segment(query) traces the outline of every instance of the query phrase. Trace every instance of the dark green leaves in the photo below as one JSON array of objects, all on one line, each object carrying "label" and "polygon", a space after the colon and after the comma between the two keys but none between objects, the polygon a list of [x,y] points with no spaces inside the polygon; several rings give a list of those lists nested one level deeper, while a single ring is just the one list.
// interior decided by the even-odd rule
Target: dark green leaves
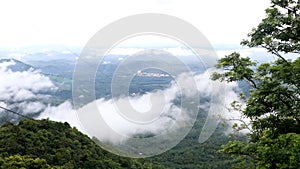
[{"label": "dark green leaves", "polygon": [[[226,82],[245,80],[249,82],[255,89],[250,91],[250,96],[246,99],[246,108],[240,111],[243,116],[249,117],[252,129],[249,135],[249,142],[233,141],[224,146],[221,152],[234,155],[239,159],[244,156],[250,157],[255,160],[256,168],[299,168],[300,164],[300,66],[300,57],[292,61],[285,59],[284,54],[287,53],[300,54],[300,0],[272,0],[272,6],[266,10],[266,16],[259,25],[248,34],[248,38],[240,43],[249,47],[261,47],[266,49],[269,53],[274,55],[279,58],[276,62],[265,63],[258,66],[248,58],[242,58],[237,52],[220,59],[216,67],[224,69],[222,73],[213,73],[212,80],[218,79],[228,81]],[[234,127],[239,129],[239,126]]]},{"label": "dark green leaves", "polygon": [[216,80],[219,79],[222,81],[232,82],[233,81],[248,80],[255,88],[256,86],[255,82],[252,79],[254,72],[251,68],[251,66],[255,66],[257,64],[256,63],[251,61],[250,58],[246,57],[246,58],[241,57],[239,53],[235,52],[219,60],[217,66],[216,64],[216,68],[221,68],[225,71],[223,73],[219,73],[215,72],[212,76],[212,80]]},{"label": "dark green leaves", "polygon": [[16,125],[9,123],[3,125],[0,129],[0,168],[33,168],[57,168],[112,168],[116,169],[125,168],[153,168],[154,164],[145,162],[143,163],[138,160],[131,159],[120,157],[105,151],[95,144],[91,139],[74,128],[71,128],[68,123],[61,123],[48,120],[31,120],[27,119],[20,122]]},{"label": "dark green leaves", "polygon": [[248,35],[250,39],[249,40],[245,40],[241,43],[250,47],[255,47],[259,46],[263,47],[267,49],[271,52],[273,51],[282,52],[289,53],[287,52],[295,53],[299,53],[300,49],[300,43],[299,45],[300,35],[300,19],[299,10],[300,8],[299,1],[291,0],[272,0],[272,6],[266,10],[267,17],[254,29]]}]

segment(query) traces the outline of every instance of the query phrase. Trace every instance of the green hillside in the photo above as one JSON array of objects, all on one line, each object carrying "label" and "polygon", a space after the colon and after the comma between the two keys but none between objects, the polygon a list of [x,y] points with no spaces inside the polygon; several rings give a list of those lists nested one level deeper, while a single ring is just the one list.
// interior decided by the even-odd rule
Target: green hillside
[{"label": "green hillside", "polygon": [[94,143],[89,137],[81,133],[76,129],[70,127],[68,123],[63,123],[46,120],[33,120],[28,119],[20,121],[17,125],[10,123],[4,124],[0,129],[0,168],[69,168],[67,169],[76,168],[111,168],[115,169],[122,168],[162,168],[144,160],[124,158],[117,156],[105,151],[99,146]]}]

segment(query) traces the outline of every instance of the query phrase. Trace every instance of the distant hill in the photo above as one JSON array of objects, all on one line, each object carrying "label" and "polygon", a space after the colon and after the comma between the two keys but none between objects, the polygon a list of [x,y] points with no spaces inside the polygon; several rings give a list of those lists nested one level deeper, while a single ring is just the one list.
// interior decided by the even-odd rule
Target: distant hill
[{"label": "distant hill", "polygon": [[[40,71],[40,69],[34,66],[15,59],[0,59],[0,64],[8,62],[12,62],[15,64],[10,64],[6,67],[9,71],[0,72],[7,76],[9,83],[4,83],[0,84],[2,92],[3,97],[0,98],[0,103],[2,103],[5,107],[22,114],[25,114],[30,117],[36,117],[49,105],[55,106],[61,104],[67,100],[71,99],[71,79],[67,78],[57,75],[46,74]],[[28,86],[24,86],[20,83],[18,78],[21,78],[29,83],[34,83],[35,79],[39,78],[44,76],[44,80],[48,78],[54,85],[55,89],[45,87],[44,89],[36,90],[29,87],[33,86],[32,84]],[[1,111],[0,116],[0,125],[8,121],[12,122],[16,122],[22,118],[6,111]],[[14,88],[10,89],[9,87],[10,83],[14,84],[18,87],[13,86]],[[30,79],[23,79],[28,78]]]},{"label": "distant hill", "polygon": [[33,66],[20,61],[15,59],[0,59],[0,63],[7,62],[11,62],[11,61],[15,63],[14,65],[10,65],[8,68],[15,72],[18,71],[26,71],[30,69],[36,69]]},{"label": "distant hill", "polygon": [[67,78],[72,78],[75,65],[75,63],[76,62],[63,59],[56,59],[58,60],[42,61],[44,60],[34,61],[29,61],[29,63],[33,65],[37,68],[41,70],[44,74],[59,76]]}]

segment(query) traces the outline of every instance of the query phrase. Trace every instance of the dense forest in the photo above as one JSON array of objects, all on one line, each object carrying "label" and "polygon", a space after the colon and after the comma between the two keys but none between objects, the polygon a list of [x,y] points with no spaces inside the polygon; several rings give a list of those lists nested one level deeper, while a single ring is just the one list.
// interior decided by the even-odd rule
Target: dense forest
[{"label": "dense forest", "polygon": [[222,144],[226,144],[228,141],[227,137],[224,133],[227,127],[220,126],[209,140],[202,144],[198,143],[199,134],[206,118],[206,115],[200,113],[194,126],[189,134],[174,148],[160,155],[144,159],[133,159],[121,157],[108,152],[104,150],[97,144],[97,140],[92,139],[78,131],[76,128],[72,128],[68,123],[55,122],[47,119],[41,120],[23,119],[18,124],[8,123],[3,124],[0,128],[0,166],[4,168],[92,168],[151,168],[155,169],[166,168],[217,168],[215,169],[230,168],[235,163],[229,156],[218,152]]},{"label": "dense forest", "polygon": [[38,120],[26,119],[21,121],[17,124],[7,123],[1,126],[0,131],[0,164],[1,168],[34,168],[38,169],[45,168],[64,168],[68,169],[75,168],[115,168],[113,169],[122,168],[162,168],[162,167],[149,161],[125,158],[123,158],[105,151],[87,136],[83,134],[76,129],[70,127],[68,123],[63,123],[46,120]]}]

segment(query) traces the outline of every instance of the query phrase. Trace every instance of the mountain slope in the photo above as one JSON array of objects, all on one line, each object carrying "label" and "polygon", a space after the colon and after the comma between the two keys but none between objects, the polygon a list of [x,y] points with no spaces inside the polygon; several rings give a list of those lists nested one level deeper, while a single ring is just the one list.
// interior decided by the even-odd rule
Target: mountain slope
[{"label": "mountain slope", "polygon": [[0,63],[9,62],[14,62],[14,65],[12,65],[8,66],[8,68],[15,72],[18,71],[26,71],[30,69],[36,70],[35,69],[34,67],[30,65],[15,59],[0,59]]},{"label": "mountain slope", "polygon": [[[117,156],[103,150],[97,145],[87,136],[81,133],[76,129],[70,127],[68,123],[61,123],[48,120],[35,120],[27,119],[20,121],[18,125],[10,123],[4,124],[0,129],[0,156],[6,160],[13,159],[25,160],[29,158],[35,159],[53,167],[72,168],[147,168],[159,168],[156,166],[151,163],[140,160],[124,158]],[[3,160],[0,160],[0,168],[4,166]]]}]

